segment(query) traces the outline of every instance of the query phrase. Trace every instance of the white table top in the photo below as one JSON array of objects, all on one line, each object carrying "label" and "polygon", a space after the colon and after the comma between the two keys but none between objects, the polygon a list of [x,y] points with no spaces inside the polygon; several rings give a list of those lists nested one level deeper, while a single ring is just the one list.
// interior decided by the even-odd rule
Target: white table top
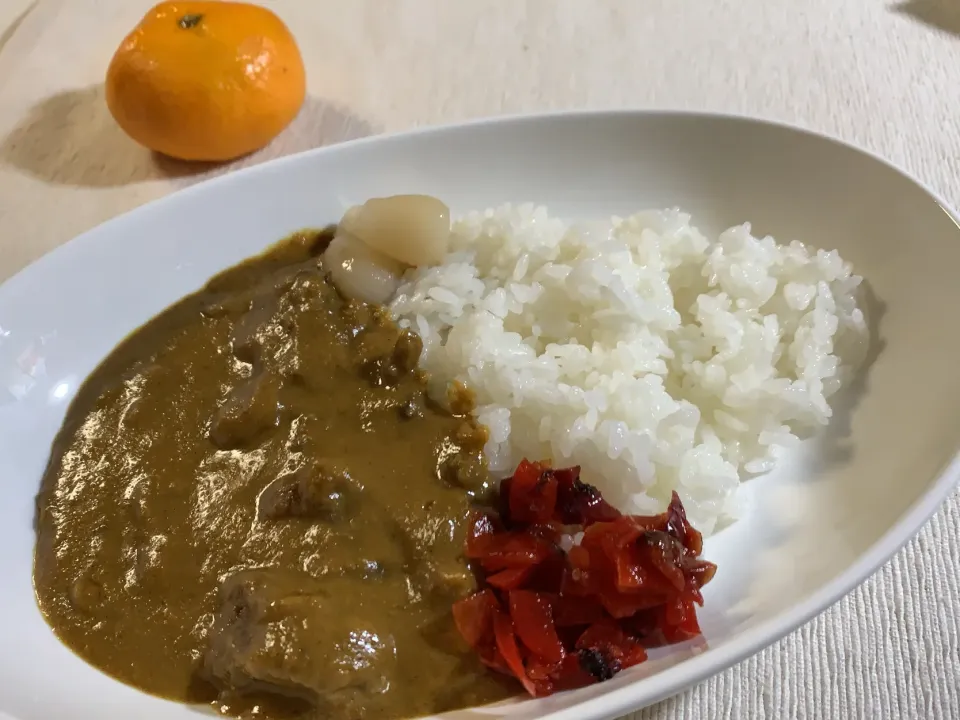
[{"label": "white table top", "polygon": [[[440,0],[276,0],[268,2],[296,33],[307,64],[310,98],[298,121],[270,147],[241,164],[373,133],[487,115],[567,108],[656,107],[730,111],[789,121],[855,142],[898,163],[960,206],[960,9],[955,0],[642,0],[475,0],[469,3]],[[103,103],[103,74],[116,45],[152,3],[141,0],[0,0],[0,281],[40,255],[111,216],[202,178],[171,163],[159,163],[116,129]],[[955,495],[915,540],[864,585],[814,621],[753,658],[680,695],[634,715],[645,720],[737,718],[919,718],[960,719],[960,495]]]}]

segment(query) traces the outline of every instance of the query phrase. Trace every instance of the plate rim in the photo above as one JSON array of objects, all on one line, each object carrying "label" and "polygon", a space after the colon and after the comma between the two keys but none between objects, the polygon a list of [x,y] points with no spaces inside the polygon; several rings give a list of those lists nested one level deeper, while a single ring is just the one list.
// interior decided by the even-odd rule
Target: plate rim
[{"label": "plate rim", "polygon": [[[542,716],[546,720],[574,720],[614,718],[669,698],[755,655],[832,607],[873,575],[919,533],[960,482],[960,450],[955,450],[922,494],[855,562],[804,600],[724,642],[720,647],[707,649],[677,665]],[[960,229],[960,215],[938,192],[904,168],[870,150],[836,136],[782,120],[740,113],[664,108],[623,108],[600,110],[580,109],[492,116],[372,135],[289,154],[209,178],[143,203],[82,232],[40,256],[0,283],[0,302],[7,293],[15,293],[48,265],[68,262],[71,255],[81,251],[107,228],[126,223],[160,210],[175,197],[207,192],[254,176],[283,171],[286,166],[314,157],[349,152],[361,147],[409,141],[426,136],[466,132],[478,128],[515,126],[571,120],[585,122],[632,118],[702,120],[719,120],[795,133],[829,143],[875,161],[924,192]]]}]

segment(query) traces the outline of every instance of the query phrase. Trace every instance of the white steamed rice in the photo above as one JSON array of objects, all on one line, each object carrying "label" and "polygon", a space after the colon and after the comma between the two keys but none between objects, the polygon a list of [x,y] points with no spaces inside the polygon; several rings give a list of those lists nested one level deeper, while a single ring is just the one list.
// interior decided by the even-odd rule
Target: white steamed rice
[{"label": "white steamed rice", "polygon": [[828,401],[860,357],[868,331],[856,295],[860,279],[835,251],[814,250],[796,241],[782,246],[772,238],[755,238],[748,223],[709,239],[690,224],[690,216],[678,210],[645,211],[624,219],[573,226],[550,216],[545,208],[525,204],[472,213],[454,222],[450,253],[441,265],[408,271],[390,307],[401,325],[417,331],[425,341],[421,365],[432,375],[431,393],[443,398],[451,381],[463,381],[477,394],[476,418],[489,428],[488,459],[492,472],[507,476],[521,458],[551,458],[555,465],[580,464],[584,480],[598,486],[612,503],[629,512],[661,512],[673,489],[679,492],[696,527],[709,534],[721,518],[736,516],[736,491],[741,475],[768,472],[799,435],[827,423],[832,413]]}]

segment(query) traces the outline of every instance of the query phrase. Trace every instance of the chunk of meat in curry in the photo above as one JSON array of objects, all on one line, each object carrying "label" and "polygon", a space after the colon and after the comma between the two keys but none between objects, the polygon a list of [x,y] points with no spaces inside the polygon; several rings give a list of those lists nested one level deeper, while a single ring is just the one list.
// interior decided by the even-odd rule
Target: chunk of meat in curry
[{"label": "chunk of meat in curry", "polygon": [[461,553],[470,502],[487,488],[481,451],[485,433],[468,419],[444,413],[426,400],[424,379],[416,367],[421,348],[419,337],[400,330],[376,307],[343,300],[326,278],[320,255],[329,235],[301,234],[212,280],[207,287],[164,312],[118,347],[79,391],[58,437],[39,496],[35,584],[40,607],[60,638],[87,661],[126,682],[157,695],[190,702],[211,702],[227,714],[273,718],[377,718],[408,717],[503,698],[510,688],[475,662],[452,628],[451,602],[475,586]]}]

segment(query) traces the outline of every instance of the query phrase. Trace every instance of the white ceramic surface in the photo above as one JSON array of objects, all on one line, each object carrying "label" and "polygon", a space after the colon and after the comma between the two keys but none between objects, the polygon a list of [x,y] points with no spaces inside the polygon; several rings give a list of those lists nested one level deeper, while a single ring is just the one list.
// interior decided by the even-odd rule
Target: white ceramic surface
[{"label": "white ceramic surface", "polygon": [[744,484],[748,510],[745,519],[708,540],[705,554],[720,565],[717,577],[706,589],[702,641],[653,652],[651,661],[604,684],[542,700],[449,715],[460,718],[607,719],[667,696],[757,651],[820,611],[864,579],[908,539],[932,513],[960,475],[960,374],[953,372],[960,349],[951,311],[960,306],[960,233],[954,215],[932,193],[876,157],[801,130],[739,118],[666,112],[613,112],[504,119],[364,140],[289,157],[198,185],[113,220],[61,247],[0,287],[0,555],[0,713],[19,719],[124,717],[160,720],[195,717],[198,711],[148,697],[107,678],[72,655],[52,636],[35,607],[30,583],[33,499],[51,440],[79,383],[125,334],[214,274],[297,228],[335,222],[345,206],[375,195],[420,191],[442,197],[457,211],[509,201],[540,201],[562,215],[593,216],[671,205],[687,208],[705,231],[751,220],[756,231],[838,250],[867,277],[875,297],[869,307],[877,335],[871,365],[843,399],[829,431],[801,446],[780,471]]}]

